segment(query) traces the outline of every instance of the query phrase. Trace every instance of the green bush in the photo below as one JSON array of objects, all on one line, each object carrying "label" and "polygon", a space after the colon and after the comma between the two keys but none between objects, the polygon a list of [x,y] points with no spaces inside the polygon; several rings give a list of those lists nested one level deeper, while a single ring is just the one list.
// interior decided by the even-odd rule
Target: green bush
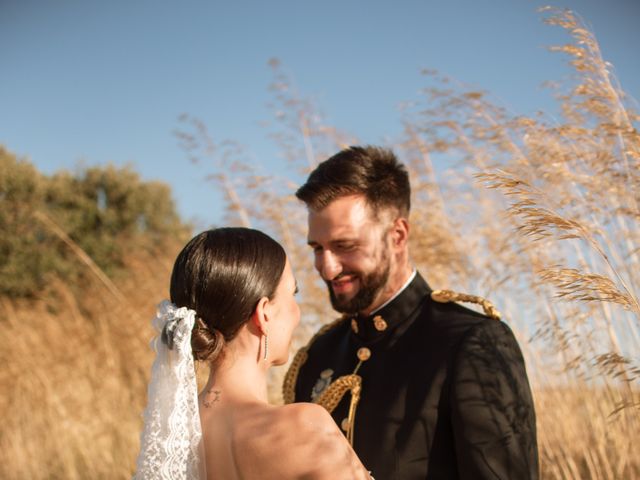
[{"label": "green bush", "polygon": [[106,166],[85,168],[74,172],[62,171],[50,176],[43,175],[25,159],[20,159],[0,146],[0,224],[3,234],[0,240],[0,294],[15,296],[33,296],[43,288],[52,275],[68,282],[76,282],[86,271],[86,265],[78,257],[78,251],[83,251],[107,275],[116,275],[121,271],[126,254],[142,248],[154,251],[162,249],[168,240],[183,239],[191,230],[179,218],[168,185],[158,182],[145,182],[129,167]]}]

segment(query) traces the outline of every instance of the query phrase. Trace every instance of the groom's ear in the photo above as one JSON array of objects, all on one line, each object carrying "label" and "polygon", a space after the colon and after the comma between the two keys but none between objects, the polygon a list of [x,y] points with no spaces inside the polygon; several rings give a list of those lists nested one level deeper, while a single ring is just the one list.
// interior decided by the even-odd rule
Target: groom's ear
[{"label": "groom's ear", "polygon": [[257,329],[258,333],[262,335],[266,334],[268,331],[269,314],[270,306],[269,299],[266,297],[262,297],[258,302],[255,309],[251,316],[250,322],[251,322],[253,327]]}]

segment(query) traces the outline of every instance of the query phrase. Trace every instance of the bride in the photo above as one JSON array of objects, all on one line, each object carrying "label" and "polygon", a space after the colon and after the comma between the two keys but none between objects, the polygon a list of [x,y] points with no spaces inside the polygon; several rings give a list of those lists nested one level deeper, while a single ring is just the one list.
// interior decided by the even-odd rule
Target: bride
[{"label": "bride", "polygon": [[[299,322],[300,312],[294,296],[298,289],[283,247],[262,232],[244,228],[222,228],[203,232],[191,240],[177,257],[171,277],[170,292],[171,302],[163,302],[154,321],[158,334],[154,344],[158,355],[153,366],[135,479],[209,479],[224,480],[247,479],[370,479],[369,475],[327,411],[322,406],[306,403],[277,406],[268,404],[266,375],[269,367],[286,363],[293,331]],[[210,375],[206,385],[198,396],[193,365],[194,359],[210,365]]]}]

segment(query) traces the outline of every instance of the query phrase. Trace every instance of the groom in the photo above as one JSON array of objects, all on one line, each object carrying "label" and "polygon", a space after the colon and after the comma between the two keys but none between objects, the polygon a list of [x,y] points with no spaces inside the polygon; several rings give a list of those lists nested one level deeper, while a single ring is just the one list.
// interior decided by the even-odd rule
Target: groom
[{"label": "groom", "polygon": [[319,165],[296,194],[308,207],[308,245],[313,249],[316,269],[327,285],[333,308],[345,315],[323,329],[296,355],[285,380],[285,401],[315,401],[326,406],[347,435],[364,465],[379,479],[538,479],[538,461],[534,408],[522,354],[509,327],[497,319],[498,315],[489,303],[477,297],[465,296],[484,305],[486,316],[449,301],[458,297],[452,292],[433,292],[420,274],[412,267],[408,250],[410,194],[408,173],[391,151],[374,147],[353,147],[343,150]]}]

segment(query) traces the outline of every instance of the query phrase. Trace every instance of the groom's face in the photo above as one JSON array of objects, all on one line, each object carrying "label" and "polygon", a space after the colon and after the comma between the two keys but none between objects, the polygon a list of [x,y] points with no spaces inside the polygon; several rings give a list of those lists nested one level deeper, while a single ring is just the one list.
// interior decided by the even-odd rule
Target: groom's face
[{"label": "groom's face", "polygon": [[320,211],[309,210],[309,226],[308,243],[313,249],[316,269],[327,284],[332,305],[338,312],[351,313],[370,311],[385,301],[385,290],[394,259],[389,246],[388,222],[377,220],[363,195],[353,195],[338,198]]}]

